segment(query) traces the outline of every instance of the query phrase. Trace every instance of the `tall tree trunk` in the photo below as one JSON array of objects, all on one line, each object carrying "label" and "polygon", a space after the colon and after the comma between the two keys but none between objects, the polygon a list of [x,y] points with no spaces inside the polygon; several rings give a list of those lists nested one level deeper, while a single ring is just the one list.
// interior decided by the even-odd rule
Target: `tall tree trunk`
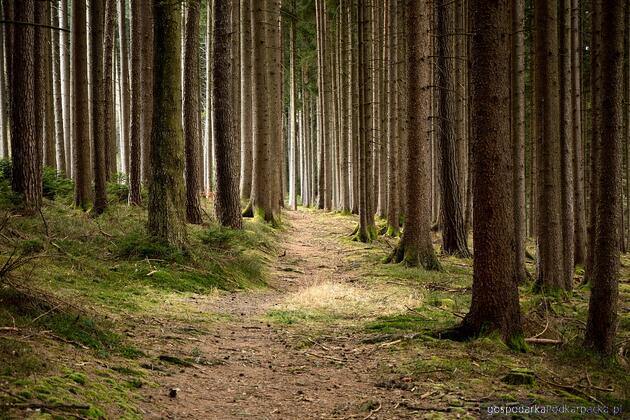
[{"label": "tall tree trunk", "polygon": [[453,18],[451,7],[452,3],[437,4],[437,51],[436,82],[439,91],[438,112],[438,133],[441,205],[443,217],[442,244],[443,253],[460,256],[465,258],[471,255],[468,249],[466,234],[464,227],[462,200],[459,184],[459,169],[457,165],[457,149],[455,139],[455,90],[451,65],[453,52],[452,44]]},{"label": "tall tree trunk", "polygon": [[517,285],[514,279],[515,255],[512,248],[514,239],[513,190],[511,183],[504,181],[512,176],[512,142],[510,138],[510,78],[512,71],[510,64],[511,0],[499,0],[491,3],[483,0],[470,0],[471,32],[475,34],[472,39],[471,52],[471,85],[472,109],[486,111],[472,113],[473,176],[475,257],[473,264],[473,282],[471,307],[463,322],[460,332],[465,336],[474,336],[482,332],[498,331],[509,346],[518,347],[523,334],[522,329]]},{"label": "tall tree trunk", "polygon": [[[11,87],[11,105],[12,187],[15,192],[21,195],[24,201],[24,207],[27,212],[37,211],[42,205],[42,176],[41,172],[40,145],[35,136],[36,121],[34,90],[35,63],[34,52],[35,33],[37,29],[28,25],[15,25],[13,29],[14,39],[14,48],[7,50],[12,52]],[[14,19],[20,22],[33,22],[35,14],[34,0],[24,0],[16,3]]]},{"label": "tall tree trunk", "polygon": [[92,109],[91,122],[91,131],[93,146],[93,154],[94,186],[95,190],[94,211],[98,214],[102,213],[107,206],[106,185],[106,147],[104,117],[104,74],[103,70],[104,20],[105,4],[104,0],[90,0],[90,39],[91,43],[90,50],[90,80]]},{"label": "tall tree trunk", "polygon": [[328,118],[326,106],[326,92],[325,83],[326,65],[325,38],[326,34],[325,23],[325,8],[323,0],[316,0],[316,26],[317,30],[316,34],[317,46],[317,71],[318,79],[317,83],[318,89],[317,105],[318,111],[318,131],[317,129],[319,149],[318,150],[319,156],[318,179],[318,209],[324,209],[326,204],[327,188],[326,180],[328,156],[327,150],[328,124]]},{"label": "tall tree trunk", "polygon": [[[214,170],[213,165],[214,160],[213,155],[213,149],[212,110],[213,106],[212,99],[212,87],[213,83],[212,76],[212,54],[213,48],[212,33],[214,0],[207,0],[206,27],[206,88],[205,93],[206,97],[204,130],[204,148],[205,152],[204,175],[204,181],[207,197],[213,189]],[[243,0],[247,2],[252,0]]]},{"label": "tall tree trunk", "polygon": [[[8,143],[10,135],[9,118],[7,106],[10,104],[10,100],[7,96],[9,90],[5,88],[9,85],[5,79],[5,54],[6,32],[5,25],[0,26],[0,158],[5,159],[9,158],[9,148]],[[0,11],[0,15],[4,20],[4,6]],[[8,54],[12,54],[10,51]]]},{"label": "tall tree trunk", "polygon": [[238,164],[238,137],[234,135],[232,117],[232,74],[230,54],[230,49],[233,44],[232,37],[232,28],[230,24],[231,4],[228,0],[215,0],[215,15],[213,29],[214,42],[213,61],[213,99],[215,106],[213,110],[215,123],[214,127],[217,184],[215,206],[218,221],[221,225],[239,229],[243,226],[240,211],[239,177]]},{"label": "tall tree trunk", "polygon": [[[289,208],[293,210],[297,210],[297,189],[298,185],[297,178],[297,146],[296,123],[296,102],[295,49],[295,38],[296,34],[295,27],[295,21],[291,18],[289,22],[289,108],[288,115],[289,147],[288,151],[289,157]],[[295,1],[292,4],[292,10],[295,11]]]},{"label": "tall tree trunk", "polygon": [[241,64],[240,68],[241,74],[241,82],[240,86],[241,98],[241,127],[240,131],[241,141],[241,173],[240,184],[241,198],[248,201],[251,197],[252,175],[252,116],[251,112],[252,106],[252,61],[251,46],[252,42],[251,23],[250,18],[252,5],[251,0],[241,0],[241,4],[240,9],[241,17],[240,21],[241,25],[240,35],[241,41]]},{"label": "tall tree trunk", "polygon": [[356,238],[362,242],[370,242],[376,235],[372,205],[373,186],[371,181],[372,177],[372,105],[371,101],[372,75],[369,63],[371,62],[371,19],[370,12],[372,5],[372,0],[358,0],[357,24],[358,28],[358,81],[359,98],[358,102],[359,106],[358,111],[359,122],[358,126],[359,134],[359,149],[358,153],[360,170],[359,181],[360,188],[359,199],[359,224]]},{"label": "tall tree trunk", "polygon": [[143,130],[143,107],[144,103],[142,82],[143,56],[142,52],[143,34],[143,14],[144,12],[140,0],[131,0],[131,92],[130,123],[129,173],[129,204],[134,205],[141,205],[141,181]]},{"label": "tall tree trunk", "polygon": [[571,48],[572,70],[571,74],[572,86],[572,112],[573,168],[574,202],[574,263],[583,265],[586,261],[586,224],[584,178],[584,152],[582,134],[582,96],[581,84],[582,80],[581,71],[582,55],[580,28],[580,0],[572,0],[571,13]]},{"label": "tall tree trunk", "polygon": [[[73,127],[72,116],[71,93],[71,82],[72,70],[70,65],[71,35],[63,30],[60,34],[61,52],[61,67],[62,91],[64,130],[64,145],[66,168],[66,175],[73,177],[73,156],[72,152],[73,142]],[[69,28],[68,0],[61,0],[59,4],[60,9],[59,14],[59,25],[63,28]]]},{"label": "tall tree trunk", "polygon": [[189,223],[196,224],[202,224],[202,219],[200,199],[201,183],[201,170],[199,156],[200,143],[199,132],[199,74],[200,4],[199,0],[194,0],[187,3],[185,24],[184,67],[184,88],[183,97],[185,152],[186,160],[185,168],[186,202],[186,218]]},{"label": "tall tree trunk", "polygon": [[106,176],[106,180],[112,180],[117,172],[117,164],[116,160],[117,152],[117,144],[115,102],[115,68],[114,64],[115,44],[114,40],[116,24],[116,0],[105,0],[104,31],[104,37],[103,46],[104,50],[103,67],[103,75],[104,85],[103,89],[104,135]]},{"label": "tall tree trunk", "polygon": [[560,126],[559,121],[560,113],[559,94],[558,55],[557,0],[535,0],[535,23],[536,27],[535,42],[535,96],[538,155],[538,179],[540,187],[538,193],[538,232],[537,236],[538,250],[538,270],[536,284],[537,289],[567,289],[568,283],[564,269],[563,246],[563,231],[561,221],[561,167]]},{"label": "tall tree trunk", "polygon": [[589,239],[587,251],[587,258],[585,274],[585,282],[590,282],[594,268],[594,253],[595,249],[594,242],[596,238],[598,191],[597,185],[599,184],[597,168],[599,164],[600,144],[601,137],[599,121],[602,113],[600,91],[602,80],[602,76],[601,61],[599,55],[602,48],[601,32],[602,30],[602,2],[596,0],[592,2],[591,19],[591,43],[590,47],[591,61],[590,75],[591,105],[591,135],[589,151],[590,158],[589,201],[589,220],[587,230],[587,235]]},{"label": "tall tree trunk", "polygon": [[357,33],[357,20],[356,16],[357,10],[354,1],[349,6],[347,20],[347,24],[350,29],[348,36],[349,52],[350,60],[349,67],[350,79],[351,81],[348,94],[350,98],[352,114],[350,115],[351,123],[351,130],[352,134],[350,151],[351,155],[352,185],[352,214],[359,214],[360,192],[360,185],[359,176],[360,169],[359,160],[359,117],[358,113],[359,107],[359,93],[358,76],[359,72],[358,65],[358,49],[354,34]]},{"label": "tall tree trunk", "polygon": [[[46,73],[47,69],[46,60],[46,30],[40,26],[36,26],[34,36],[34,102],[36,119],[35,120],[35,137],[38,144],[36,159],[42,160],[44,167],[48,164],[46,160],[46,119],[47,115],[46,108],[47,103],[46,88]],[[34,22],[38,25],[46,25],[46,9],[47,3],[39,1],[35,1],[35,7]],[[21,71],[18,67],[14,67],[14,72]]]},{"label": "tall tree trunk", "polygon": [[275,215],[272,209],[272,198],[270,192],[273,180],[273,168],[271,160],[270,118],[271,118],[268,102],[270,80],[268,55],[266,51],[269,47],[269,39],[267,33],[269,0],[261,0],[252,3],[251,13],[250,17],[253,49],[253,64],[252,90],[253,114],[252,118],[253,124],[253,153],[252,204],[254,215],[275,224]]},{"label": "tall tree trunk", "polygon": [[525,248],[526,226],[525,203],[525,45],[524,41],[525,23],[524,0],[515,0],[512,10],[512,25],[513,29],[512,46],[512,74],[511,81],[512,103],[512,144],[514,203],[515,245],[515,274],[517,283],[521,283],[526,280],[527,274],[525,267]]},{"label": "tall tree trunk", "polygon": [[398,236],[400,231],[400,199],[399,195],[400,189],[398,185],[400,181],[399,170],[400,163],[398,158],[399,154],[399,132],[398,125],[401,108],[397,106],[397,100],[400,80],[398,76],[398,68],[399,70],[398,58],[402,61],[403,57],[399,57],[398,52],[399,51],[398,44],[401,38],[400,29],[403,23],[398,21],[399,14],[397,12],[398,2],[391,0],[388,4],[388,54],[387,61],[389,85],[387,94],[388,100],[387,150],[388,160],[388,191],[387,220],[388,224],[387,233],[392,236]]},{"label": "tall tree trunk", "polygon": [[622,158],[623,116],[622,111],[623,89],[624,1],[606,3],[605,8],[601,0],[595,0],[601,12],[601,35],[601,49],[597,57],[600,62],[600,68],[606,70],[606,77],[601,78],[601,110],[607,110],[601,113],[599,123],[601,134],[601,146],[597,169],[598,173],[597,196],[596,239],[591,244],[594,256],[591,283],[591,293],[585,340],[586,346],[606,355],[613,355],[615,347],[614,343],[617,324],[618,288],[620,264],[619,251],[619,225],[618,212],[622,204],[620,192],[622,177]]},{"label": "tall tree trunk", "polygon": [[86,18],[87,20],[86,1],[72,1],[72,8],[72,83],[73,144],[74,166],[73,174],[75,182],[75,205],[86,211],[89,204],[91,196],[90,140],[89,120],[88,72],[87,31]]},{"label": "tall tree trunk", "polygon": [[148,231],[154,238],[180,248],[186,241],[186,231],[184,205],[185,197],[182,174],[184,169],[184,147],[181,105],[181,6],[179,1],[153,0],[154,27],[153,32],[155,47],[153,60],[154,76],[154,88],[152,104],[154,108],[150,152],[150,166],[154,172],[150,175],[148,206]]},{"label": "tall tree trunk", "polygon": [[[41,27],[36,29],[42,33],[43,49],[42,51],[43,55],[42,59],[44,70],[44,84],[43,99],[45,115],[44,124],[44,166],[51,168],[56,169],[56,143],[55,130],[53,74],[52,51],[52,38],[51,29]],[[42,23],[49,26],[51,25],[51,3],[46,1],[43,5],[44,9],[44,19]]]},{"label": "tall tree trunk", "polygon": [[572,84],[571,45],[571,0],[561,0],[559,40],[560,39],[559,65],[560,85],[560,106],[561,126],[560,131],[561,153],[561,195],[563,263],[563,278],[565,283],[564,288],[568,290],[572,289],[574,268],[574,219],[573,160],[573,141]]},{"label": "tall tree trunk", "polygon": [[150,161],[152,128],[153,96],[153,56],[154,38],[152,8],[143,8],[143,12],[141,16],[142,22],[142,39],[141,43],[142,65],[142,71],[141,75],[143,107],[142,110],[142,131],[141,154],[142,158],[141,163],[142,183],[148,184],[151,172]]},{"label": "tall tree trunk", "polygon": [[[56,167],[59,174],[67,176],[65,145],[65,131],[63,113],[62,81],[61,68],[62,54],[60,32],[62,31],[55,30],[53,33],[53,44],[52,55],[53,71],[54,105],[55,132],[56,154]],[[52,19],[51,26],[56,26],[60,21],[60,15],[63,11],[59,2],[55,11],[52,15]]]},{"label": "tall tree trunk", "polygon": [[406,157],[408,164],[406,192],[408,196],[406,202],[404,231],[400,242],[390,258],[391,262],[404,262],[410,266],[421,266],[428,270],[440,270],[440,265],[432,245],[431,234],[431,219],[429,182],[430,182],[430,104],[432,96],[430,86],[432,43],[432,33],[431,28],[433,0],[411,0],[406,3],[406,21],[402,22],[407,28],[409,55],[404,60],[409,70],[408,91],[409,104],[407,108],[409,123],[408,150]]},{"label": "tall tree trunk", "polygon": [[118,0],[118,14],[119,18],[118,35],[119,50],[120,76],[121,103],[120,108],[120,134],[122,138],[120,151],[122,172],[127,176],[127,183],[130,171],[130,105],[131,101],[130,94],[129,67],[129,57],[128,50],[129,38],[126,14],[127,9],[126,4],[126,0]]}]

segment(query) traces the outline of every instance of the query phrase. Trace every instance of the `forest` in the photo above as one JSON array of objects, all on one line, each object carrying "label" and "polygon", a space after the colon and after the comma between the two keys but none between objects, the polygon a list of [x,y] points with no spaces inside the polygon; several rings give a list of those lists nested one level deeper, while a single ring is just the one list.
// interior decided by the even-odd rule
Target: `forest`
[{"label": "forest", "polygon": [[0,0],[0,419],[235,418],[285,419],[528,418],[627,418],[630,408],[630,0]]}]

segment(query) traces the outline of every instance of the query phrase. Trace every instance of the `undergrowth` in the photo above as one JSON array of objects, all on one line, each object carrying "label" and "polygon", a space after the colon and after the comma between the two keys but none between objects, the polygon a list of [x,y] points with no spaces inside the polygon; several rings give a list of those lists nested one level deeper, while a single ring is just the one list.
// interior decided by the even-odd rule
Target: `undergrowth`
[{"label": "undergrowth", "polygon": [[[0,160],[0,301],[0,388],[0,403],[25,407],[29,404],[74,405],[88,407],[69,411],[41,410],[53,416],[77,416],[92,418],[141,418],[141,413],[136,408],[136,390],[144,385],[143,360],[154,358],[124,332],[134,328],[133,319],[184,319],[189,322],[216,320],[216,315],[199,310],[189,297],[211,295],[217,292],[266,287],[265,267],[270,254],[275,252],[275,232],[270,226],[246,220],[242,231],[223,228],[208,220],[202,226],[189,226],[189,241],[185,249],[177,249],[157,241],[146,233],[146,208],[127,206],[127,186],[114,182],[108,184],[109,208],[99,217],[72,207],[73,182],[48,169],[44,170],[44,205],[40,214],[25,216],[20,213],[20,197],[10,192],[11,163]],[[123,365],[111,370],[95,371],[93,359]],[[77,366],[71,355],[75,353],[89,362]]]}]

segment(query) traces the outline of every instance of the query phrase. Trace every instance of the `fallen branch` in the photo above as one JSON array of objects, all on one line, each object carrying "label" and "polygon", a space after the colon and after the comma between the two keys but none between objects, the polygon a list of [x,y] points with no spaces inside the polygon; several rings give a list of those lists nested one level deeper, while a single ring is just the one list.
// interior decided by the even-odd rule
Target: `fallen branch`
[{"label": "fallen branch", "polygon": [[557,344],[563,344],[563,340],[551,339],[541,338],[537,338],[537,336],[533,336],[535,337],[526,338],[525,340],[527,343],[544,344],[556,345]]},{"label": "fallen branch", "polygon": [[3,406],[11,408],[26,409],[57,410],[55,409],[70,410],[86,410],[90,408],[90,405],[68,404],[53,404],[31,403],[4,403]]},{"label": "fallen branch", "polygon": [[381,410],[382,406],[380,402],[379,401],[379,406],[375,409],[370,411],[370,412],[365,418],[364,416],[364,420],[368,420],[369,419],[376,413]]},{"label": "fallen branch", "polygon": [[345,360],[331,356],[325,355],[320,355],[315,353],[305,352],[304,353],[304,354],[315,357],[332,360],[339,363],[343,363],[346,361]]}]

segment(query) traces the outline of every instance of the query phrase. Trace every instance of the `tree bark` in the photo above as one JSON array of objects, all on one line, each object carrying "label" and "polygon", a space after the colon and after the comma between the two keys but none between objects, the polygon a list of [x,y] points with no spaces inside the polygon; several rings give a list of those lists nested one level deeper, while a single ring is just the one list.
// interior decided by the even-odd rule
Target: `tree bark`
[{"label": "tree bark", "polygon": [[141,165],[142,181],[146,186],[150,180],[149,177],[152,172],[150,165],[152,127],[153,97],[153,55],[154,41],[153,20],[152,9],[144,7],[141,15],[142,23],[142,32],[141,51],[142,57],[141,84],[143,105],[142,110],[142,118]]},{"label": "tree bark", "polygon": [[72,80],[73,84],[72,89],[73,107],[72,111],[74,132],[73,133],[73,151],[75,164],[73,173],[75,182],[75,205],[86,211],[89,204],[91,196],[90,138],[89,125],[88,67],[86,18],[87,20],[86,3],[81,1],[72,1],[72,26],[73,30],[72,51],[72,69],[73,73]]},{"label": "tree bark", "polygon": [[428,270],[440,270],[441,268],[432,245],[431,229],[430,191],[429,186],[431,169],[430,164],[430,104],[432,96],[430,86],[432,43],[431,21],[432,21],[433,0],[413,0],[406,3],[406,20],[409,54],[405,62],[409,70],[408,113],[409,123],[408,152],[406,156],[408,166],[406,191],[407,195],[404,230],[400,243],[389,258],[391,262],[403,262],[410,266],[421,266]]},{"label": "tree bark", "polygon": [[[58,173],[67,177],[65,146],[65,132],[63,112],[62,81],[61,68],[62,54],[60,32],[62,32],[61,31],[53,31],[53,48],[52,52],[53,74],[54,102],[55,135],[56,151],[56,168]],[[61,3],[58,3],[56,12],[52,14],[52,19],[51,26],[55,26],[61,20],[60,15],[63,11],[61,7]]]},{"label": "tree bark", "polygon": [[399,158],[399,134],[398,123],[401,109],[397,105],[397,99],[400,81],[398,75],[398,60],[403,60],[398,53],[398,43],[401,37],[399,33],[402,22],[398,22],[397,1],[389,1],[388,6],[388,55],[387,59],[388,69],[388,90],[387,95],[388,99],[387,150],[387,175],[388,180],[387,187],[387,225],[388,223],[387,234],[393,236],[398,236],[400,232],[400,207],[399,186],[400,178],[399,169],[400,163]]},{"label": "tree bark", "polygon": [[459,333],[468,337],[497,330],[507,344],[516,348],[522,347],[522,329],[517,284],[514,280],[515,255],[513,251],[514,242],[513,189],[511,183],[504,181],[512,176],[512,143],[510,139],[510,77],[513,71],[510,67],[511,1],[501,0],[490,2],[479,0],[470,0],[471,32],[475,34],[472,39],[471,52],[471,85],[472,109],[486,111],[472,113],[473,180],[475,257],[473,263],[473,282],[471,307],[463,322]]},{"label": "tree bark", "polygon": [[94,173],[94,184],[95,194],[93,211],[97,214],[101,214],[107,206],[106,185],[106,153],[104,115],[104,75],[103,66],[104,24],[105,0],[91,0],[90,5],[90,73],[91,77],[90,81],[92,109],[91,122],[91,131],[93,147],[92,162]]},{"label": "tree bark", "polygon": [[129,205],[141,205],[141,168],[143,133],[143,107],[144,103],[142,89],[142,79],[143,57],[142,51],[143,33],[143,13],[147,13],[143,10],[141,0],[131,0],[131,6],[131,103],[129,165]]},{"label": "tree bark", "polygon": [[[14,42],[12,52],[11,103],[12,181],[12,187],[14,191],[22,196],[25,210],[30,213],[38,210],[42,203],[42,171],[40,155],[40,144],[35,136],[36,121],[34,92],[35,61],[34,52],[35,34],[36,30],[33,26],[23,25],[17,25],[13,28]],[[15,20],[23,22],[33,22],[35,14],[34,0],[24,0],[15,3]]]},{"label": "tree bark", "polygon": [[241,27],[240,35],[241,39],[241,65],[240,69],[241,73],[241,82],[240,86],[241,100],[241,174],[240,183],[241,199],[246,200],[251,199],[253,154],[252,147],[252,115],[251,111],[252,107],[252,61],[251,46],[252,42],[251,21],[250,17],[252,5],[250,0],[241,0],[241,5],[240,9],[241,17],[240,21]]},{"label": "tree bark", "polygon": [[574,260],[574,205],[573,142],[572,83],[571,46],[571,0],[561,0],[559,40],[560,39],[559,67],[560,83],[560,105],[561,127],[560,131],[561,153],[561,195],[563,263],[563,278],[565,282],[564,289],[571,290],[573,286]]},{"label": "tree bark", "polygon": [[442,215],[442,251],[446,254],[464,257],[470,257],[464,225],[459,170],[457,163],[457,147],[455,139],[455,90],[452,71],[453,66],[448,63],[452,61],[453,50],[452,45],[453,18],[451,8],[451,3],[438,3],[436,12],[437,18],[437,51],[436,82],[439,93],[438,110],[438,142],[440,177],[440,191]]},{"label": "tree bark", "polygon": [[253,141],[253,151],[252,208],[255,216],[274,224],[276,216],[273,211],[271,194],[273,170],[271,161],[270,126],[270,112],[268,104],[270,77],[268,73],[269,62],[266,50],[270,46],[266,28],[268,16],[269,0],[261,0],[252,3],[250,19],[251,19],[253,51],[252,103]]},{"label": "tree bark", "polygon": [[185,197],[182,174],[184,169],[184,147],[181,105],[182,94],[181,89],[181,3],[177,0],[153,0],[154,27],[153,32],[155,47],[153,61],[154,75],[153,108],[154,106],[150,154],[152,173],[150,177],[148,205],[148,232],[157,239],[176,247],[181,247],[186,243],[185,204]]},{"label": "tree bark", "polygon": [[[61,67],[62,91],[64,130],[64,145],[66,168],[67,176],[73,177],[73,155],[72,151],[73,143],[73,128],[72,115],[71,94],[72,70],[70,64],[71,56],[70,51],[71,49],[70,34],[62,30],[60,34],[61,52]],[[63,28],[69,28],[68,0],[61,0],[59,4],[60,8],[59,17],[59,25]]]},{"label": "tree bark", "polygon": [[199,156],[199,150],[201,145],[199,135],[199,72],[200,6],[199,0],[194,0],[187,3],[185,24],[184,67],[184,88],[183,97],[185,152],[186,218],[189,223],[196,224],[202,224],[202,218],[200,198],[201,184],[201,170]]},{"label": "tree bark", "polygon": [[104,124],[105,164],[106,172],[106,180],[113,180],[117,172],[117,145],[116,122],[115,95],[115,68],[114,64],[115,44],[114,40],[116,24],[116,0],[105,0],[104,31],[104,37],[103,46],[104,50],[103,67],[103,74],[104,86],[103,90]]},{"label": "tree bark", "polygon": [[585,340],[586,346],[606,355],[613,355],[615,348],[614,343],[617,325],[618,287],[620,265],[618,212],[622,203],[620,193],[622,174],[622,159],[623,115],[622,111],[623,89],[624,2],[606,3],[605,8],[601,0],[595,0],[601,12],[601,33],[601,49],[597,57],[600,62],[600,68],[606,70],[606,77],[601,78],[601,109],[607,111],[601,113],[599,123],[601,134],[601,146],[597,169],[599,173],[597,177],[597,212],[595,232],[595,241],[590,244],[593,249],[593,268],[591,282],[591,293]]},{"label": "tree bark", "polygon": [[538,272],[536,282],[536,289],[568,289],[569,284],[564,267],[561,215],[562,210],[561,199],[561,165],[560,128],[559,119],[560,115],[558,61],[557,0],[535,0],[535,23],[536,27],[535,42],[535,93],[538,163],[538,180],[539,184],[537,214]]},{"label": "tree bark", "polygon": [[525,44],[524,40],[525,22],[524,0],[515,0],[512,10],[512,26],[513,30],[512,45],[512,74],[511,81],[512,103],[512,145],[513,175],[515,242],[515,275],[517,283],[523,283],[527,277],[527,272],[525,266],[525,248],[526,226],[525,203]]},{"label": "tree bark", "polygon": [[217,180],[215,206],[218,221],[221,225],[238,229],[242,228],[242,221],[240,211],[239,177],[238,162],[238,137],[234,135],[232,116],[232,73],[230,56],[229,52],[232,45],[232,28],[230,24],[231,6],[229,0],[215,0],[215,15],[213,29],[214,42],[213,61],[213,99],[215,106],[213,110],[215,138],[216,174]]},{"label": "tree bark", "polygon": [[[289,159],[289,208],[293,210],[297,210],[297,189],[298,185],[297,172],[297,146],[296,123],[296,96],[295,55],[295,38],[296,34],[295,27],[295,21],[291,18],[289,21],[289,100],[288,123],[289,145],[288,151]],[[292,10],[295,11],[295,1],[292,5]]]},{"label": "tree bark", "polygon": [[[44,149],[44,166],[51,168],[56,169],[56,140],[55,127],[54,104],[54,91],[52,53],[52,37],[51,30],[47,28],[35,28],[41,33],[43,45],[42,54],[42,61],[44,72],[43,100],[44,112]],[[47,25],[51,25],[51,2],[46,2],[41,5],[44,9],[43,24]]]},{"label": "tree bark", "polygon": [[601,96],[600,91],[602,80],[602,76],[601,61],[599,55],[602,48],[602,41],[601,36],[602,26],[602,2],[596,0],[592,3],[591,18],[591,43],[590,47],[591,61],[590,75],[591,101],[591,135],[589,151],[590,159],[589,200],[589,220],[587,229],[587,233],[589,240],[587,251],[587,258],[585,274],[585,283],[591,282],[594,266],[594,253],[595,249],[594,242],[596,238],[597,212],[597,204],[599,199],[597,195],[599,182],[598,178],[598,172],[601,134],[599,121],[603,110],[601,107]]},{"label": "tree bark", "polygon": [[581,71],[582,55],[580,28],[580,0],[572,0],[571,23],[572,95],[572,113],[573,165],[574,199],[574,264],[583,265],[586,261],[586,224],[584,178],[584,152],[582,134],[582,93],[581,86],[582,80]]}]

